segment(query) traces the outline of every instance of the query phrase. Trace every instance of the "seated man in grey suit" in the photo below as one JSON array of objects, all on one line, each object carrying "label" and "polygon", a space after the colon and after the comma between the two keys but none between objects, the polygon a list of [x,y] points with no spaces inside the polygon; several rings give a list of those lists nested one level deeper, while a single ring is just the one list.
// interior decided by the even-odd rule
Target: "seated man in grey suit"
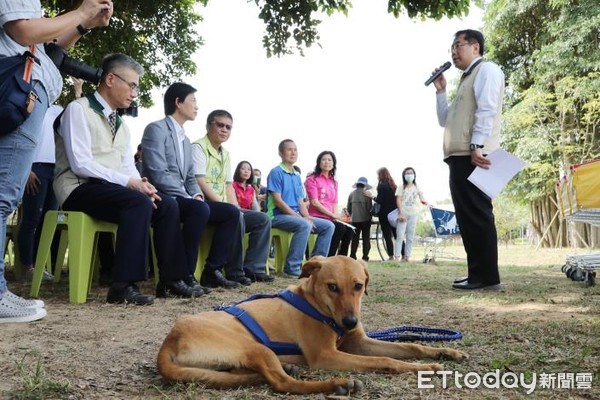
[{"label": "seated man in grey suit", "polygon": [[159,191],[137,172],[133,162],[129,129],[115,110],[128,107],[137,95],[142,67],[129,56],[122,54],[112,54],[104,58],[102,65],[103,72],[96,92],[75,100],[68,105],[61,117],[55,123],[56,160],[54,190],[63,210],[84,212],[94,218],[118,224],[111,285],[106,298],[109,303],[152,304],[153,296],[141,294],[135,282],[146,279],[146,271],[150,226],[154,228],[154,244],[158,262],[160,281],[157,291],[158,296],[174,295],[180,297],[190,297],[203,295],[203,289],[183,282],[187,275],[184,258],[184,247],[181,235],[177,203],[169,196]]},{"label": "seated man in grey suit", "polygon": [[215,226],[215,233],[209,254],[207,258],[203,274],[202,285],[212,287],[236,288],[241,283],[246,285],[250,283],[243,273],[225,278],[221,271],[226,262],[239,221],[239,211],[234,207],[224,207],[205,202],[203,194],[196,181],[193,171],[191,144],[184,131],[183,126],[185,122],[195,119],[197,108],[194,87],[184,83],[174,83],[165,91],[164,102],[165,118],[150,124],[145,129],[142,140],[143,163],[143,172],[158,190],[175,198],[183,215],[188,213],[195,215],[197,220],[190,220],[189,224],[183,224],[183,232],[186,249],[187,264],[190,276],[188,280],[194,280],[193,275],[197,261],[200,238],[208,221]]}]

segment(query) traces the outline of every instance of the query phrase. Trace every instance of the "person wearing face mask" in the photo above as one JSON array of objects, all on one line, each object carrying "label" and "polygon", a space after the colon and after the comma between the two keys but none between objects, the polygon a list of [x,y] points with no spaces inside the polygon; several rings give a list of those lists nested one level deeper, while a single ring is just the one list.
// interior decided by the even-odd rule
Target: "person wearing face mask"
[{"label": "person wearing face mask", "polygon": [[[427,203],[422,193],[419,189],[416,182],[416,174],[414,168],[408,167],[402,172],[403,185],[398,187],[395,194],[398,213],[398,223],[396,227],[396,240],[394,248],[394,260],[398,261],[409,262],[414,238],[416,225],[418,220],[419,203],[426,205]],[[402,244],[405,240],[404,254],[402,257]]]},{"label": "person wearing face mask", "polygon": [[256,197],[261,211],[266,213],[266,204],[267,190],[266,186],[262,185],[261,181],[262,173],[260,169],[254,167],[253,172],[252,186],[256,193]]}]

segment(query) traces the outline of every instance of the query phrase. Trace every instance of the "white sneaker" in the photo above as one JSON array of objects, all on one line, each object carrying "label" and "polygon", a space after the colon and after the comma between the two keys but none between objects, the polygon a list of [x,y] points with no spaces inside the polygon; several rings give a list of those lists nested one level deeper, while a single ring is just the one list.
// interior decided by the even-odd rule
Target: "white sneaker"
[{"label": "white sneaker", "polygon": [[28,308],[16,305],[9,300],[6,295],[0,300],[0,323],[15,323],[36,321],[45,317],[47,313],[44,308]]},{"label": "white sneaker", "polygon": [[31,300],[25,299],[9,291],[4,295],[4,298],[8,298],[12,303],[18,306],[28,308],[45,308],[45,303],[41,300],[37,300],[33,299]]}]

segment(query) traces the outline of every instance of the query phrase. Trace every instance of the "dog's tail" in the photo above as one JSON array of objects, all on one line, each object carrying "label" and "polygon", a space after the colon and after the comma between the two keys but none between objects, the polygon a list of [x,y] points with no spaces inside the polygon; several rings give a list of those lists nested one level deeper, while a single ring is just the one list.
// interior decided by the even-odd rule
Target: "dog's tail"
[{"label": "dog's tail", "polygon": [[166,381],[173,382],[195,382],[203,384],[208,388],[219,389],[234,389],[243,386],[262,384],[266,381],[263,376],[257,373],[241,373],[239,374],[227,371],[220,371],[192,366],[187,366],[181,365],[177,362],[176,357],[172,349],[175,344],[173,338],[168,336],[163,343],[159,351],[157,358],[157,364],[159,372]]}]

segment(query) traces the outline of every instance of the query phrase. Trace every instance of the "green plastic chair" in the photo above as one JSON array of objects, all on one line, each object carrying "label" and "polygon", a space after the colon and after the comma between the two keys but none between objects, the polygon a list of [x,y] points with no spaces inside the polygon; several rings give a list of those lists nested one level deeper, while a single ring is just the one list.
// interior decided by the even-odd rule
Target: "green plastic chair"
[{"label": "green plastic chair", "polygon": [[[205,261],[208,256],[212,242],[214,234],[214,229],[211,225],[207,225],[203,234],[200,240],[198,257],[194,274],[194,277],[199,281],[201,277],[205,262]],[[157,260],[156,253],[153,243],[153,230],[151,230],[151,245],[153,261],[154,275],[154,281],[156,285],[159,280],[159,273],[158,264]]]},{"label": "green plastic chair", "polygon": [[[31,289],[31,297],[38,297],[43,272],[49,260],[52,240],[56,230],[64,230],[61,234],[61,241],[58,260],[62,260],[68,242],[69,254],[68,259],[69,281],[69,301],[78,305],[86,302],[88,293],[91,286],[95,261],[97,256],[98,233],[103,232],[111,233],[115,241],[118,225],[108,222],[95,219],[82,212],[66,211],[48,211],[45,216],[36,259]],[[54,273],[55,282],[60,282],[62,263],[57,261]]]},{"label": "green plastic chair", "polygon": [[[271,228],[271,240],[274,246],[275,260],[275,268],[277,273],[283,272],[285,262],[289,249],[293,234],[294,233],[275,228]],[[316,234],[310,234],[308,241],[309,254],[311,253],[315,246],[318,235]]]}]

